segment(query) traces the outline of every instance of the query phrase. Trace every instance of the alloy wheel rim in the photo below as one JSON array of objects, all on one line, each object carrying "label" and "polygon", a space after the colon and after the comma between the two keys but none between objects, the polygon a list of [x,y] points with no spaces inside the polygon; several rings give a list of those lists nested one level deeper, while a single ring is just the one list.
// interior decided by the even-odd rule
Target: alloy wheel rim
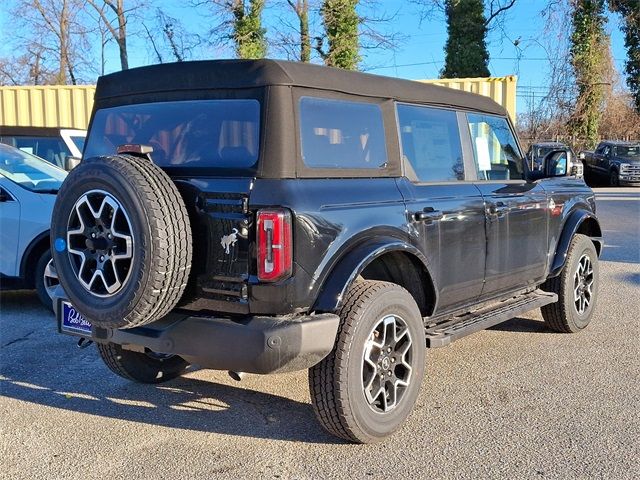
[{"label": "alloy wheel rim", "polygon": [[574,304],[576,311],[579,315],[583,315],[587,310],[591,304],[593,297],[593,287],[595,279],[594,274],[593,265],[590,258],[587,254],[583,254],[580,259],[574,275]]},{"label": "alloy wheel rim", "polygon": [[361,375],[363,392],[369,406],[375,413],[386,413],[396,408],[406,393],[411,380],[413,356],[412,339],[406,323],[402,318],[396,315],[386,315],[378,321],[372,329],[367,339],[363,353]]},{"label": "alloy wheel rim", "polygon": [[82,195],[76,202],[69,216],[67,232],[67,242],[69,259],[75,275],[81,285],[92,294],[99,297],[109,297],[118,293],[125,285],[130,275],[134,254],[134,239],[128,214],[116,197],[104,190],[91,190]]},{"label": "alloy wheel rim", "polygon": [[58,274],[52,259],[50,259],[45,268],[43,277],[45,290],[48,296],[53,300],[53,294],[55,290],[59,284]]}]

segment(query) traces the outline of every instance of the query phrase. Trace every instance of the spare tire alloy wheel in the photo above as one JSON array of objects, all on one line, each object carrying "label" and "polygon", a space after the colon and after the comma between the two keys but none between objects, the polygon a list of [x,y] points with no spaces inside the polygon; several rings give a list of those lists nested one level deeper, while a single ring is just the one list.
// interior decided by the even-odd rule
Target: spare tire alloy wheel
[{"label": "spare tire alloy wheel", "polygon": [[167,174],[147,159],[127,155],[88,158],[69,173],[58,194],[52,219],[52,255],[62,288],[75,309],[96,326],[106,328],[131,328],[151,323],[165,316],[179,302],[188,280],[191,266],[192,244],[190,223],[184,202],[176,186]]},{"label": "spare tire alloy wheel", "polygon": [[123,206],[113,195],[102,190],[90,190],[77,200],[71,212],[68,222],[67,241],[69,258],[77,279],[86,290],[99,297],[108,297],[118,292],[129,278],[134,254],[134,238],[130,220]]}]

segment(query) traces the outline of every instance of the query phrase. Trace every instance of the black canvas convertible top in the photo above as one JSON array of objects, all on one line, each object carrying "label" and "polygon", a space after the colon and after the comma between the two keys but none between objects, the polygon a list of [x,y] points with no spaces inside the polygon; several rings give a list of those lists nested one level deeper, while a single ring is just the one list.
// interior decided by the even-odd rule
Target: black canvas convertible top
[{"label": "black canvas convertible top", "polygon": [[257,60],[218,60],[185,62],[154,65],[127,70],[99,77],[95,100],[111,99],[124,96],[167,92],[221,89],[239,89],[272,86],[290,86],[305,87],[379,98],[391,98],[401,101],[449,106],[496,114],[505,115],[505,109],[489,98],[444,87],[407,80],[349,71],[306,63],[261,59]]}]

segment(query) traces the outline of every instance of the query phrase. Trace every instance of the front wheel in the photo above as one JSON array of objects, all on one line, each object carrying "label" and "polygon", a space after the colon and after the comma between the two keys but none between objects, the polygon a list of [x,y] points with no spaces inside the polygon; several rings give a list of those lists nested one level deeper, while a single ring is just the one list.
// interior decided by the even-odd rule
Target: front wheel
[{"label": "front wheel", "polygon": [[158,354],[150,351],[143,353],[123,349],[120,345],[111,343],[103,344],[99,343],[97,345],[100,356],[106,365],[111,371],[124,378],[141,383],[159,383],[167,381],[177,377],[185,373],[189,365],[185,360],[178,356]]},{"label": "front wheel", "polygon": [[421,314],[413,297],[403,288],[393,283],[365,280],[354,283],[340,312],[341,321],[334,348],[326,358],[309,370],[309,383],[312,401],[317,418],[325,429],[336,436],[358,443],[370,443],[382,440],[398,429],[413,409],[420,389],[424,372],[425,338]]},{"label": "front wheel", "polygon": [[596,304],[599,279],[599,269],[597,252],[593,243],[589,237],[578,233],[572,240],[567,255],[565,265],[560,275],[547,280],[542,286],[543,290],[558,294],[558,302],[541,307],[542,315],[547,326],[555,331],[563,333],[575,333],[585,328],[591,321]]},{"label": "front wheel", "polygon": [[619,173],[615,171],[612,171],[610,174],[610,186],[615,187],[616,187],[620,186],[620,182]]},{"label": "front wheel", "polygon": [[40,301],[44,307],[53,312],[53,294],[59,283],[57,273],[51,257],[51,252],[48,250],[42,254],[37,263],[34,275],[35,280],[34,281],[37,294]]}]

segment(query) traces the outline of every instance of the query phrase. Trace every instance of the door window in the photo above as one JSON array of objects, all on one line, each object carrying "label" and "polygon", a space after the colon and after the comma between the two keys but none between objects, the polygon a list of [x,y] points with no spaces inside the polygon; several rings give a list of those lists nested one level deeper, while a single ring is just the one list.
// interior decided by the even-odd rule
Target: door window
[{"label": "door window", "polygon": [[524,160],[508,122],[505,118],[491,115],[473,114],[467,115],[479,180],[520,180],[525,178]]},{"label": "door window", "polygon": [[412,167],[418,180],[422,182],[438,182],[464,180],[464,170],[461,143],[456,112],[448,110],[413,105],[399,104],[397,108],[402,153],[404,162]]},{"label": "door window", "polygon": [[377,104],[307,97],[302,97],[300,101],[300,128],[303,160],[306,166],[313,168],[348,169],[384,169],[387,163],[386,141],[381,107]]}]

